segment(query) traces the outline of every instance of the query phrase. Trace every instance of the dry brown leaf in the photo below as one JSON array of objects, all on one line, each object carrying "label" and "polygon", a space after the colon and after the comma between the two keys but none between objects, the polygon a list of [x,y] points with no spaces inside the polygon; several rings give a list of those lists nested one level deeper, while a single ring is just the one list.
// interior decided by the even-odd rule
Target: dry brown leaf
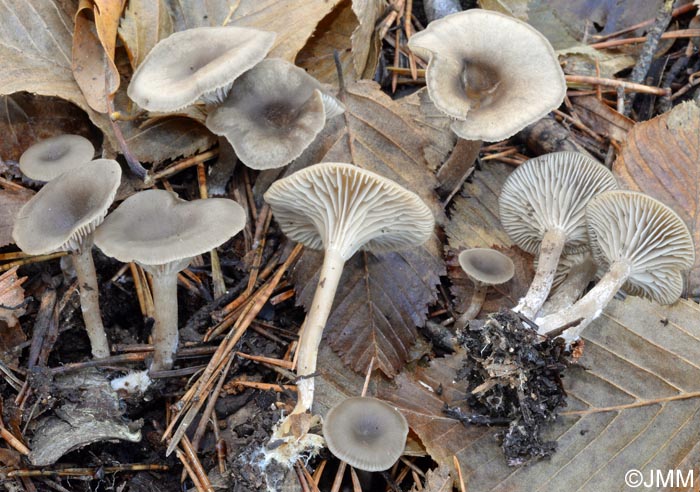
[{"label": "dry brown leaf", "polygon": [[633,128],[635,122],[604,103],[592,96],[574,98],[574,106],[577,114],[584,123],[595,132],[620,144],[626,140],[628,132]]},{"label": "dry brown leaf", "polygon": [[674,209],[689,227],[695,243],[696,253],[696,261],[690,273],[688,293],[695,297],[700,296],[700,107],[691,101],[680,104],[671,111],[635,126],[630,133],[621,153],[613,165],[613,171],[621,183],[628,188],[641,191],[655,197]]},{"label": "dry brown leaf", "polygon": [[0,247],[15,243],[12,237],[12,230],[14,226],[15,217],[20,208],[35,194],[29,190],[23,191],[18,191],[7,189],[0,189],[0,216]]},{"label": "dry brown leaf", "polygon": [[18,323],[18,317],[24,314],[23,304],[24,300],[24,290],[22,286],[27,277],[18,278],[17,274],[17,266],[0,275],[0,321],[4,322],[12,328]]},{"label": "dry brown leaf", "polygon": [[130,0],[119,28],[119,35],[123,42],[129,58],[131,66],[134,70],[139,66],[145,57],[158,41],[167,37],[173,32],[173,23],[164,0]]},{"label": "dry brown leaf", "polygon": [[[423,492],[449,492],[453,491],[453,480],[450,474],[450,469],[444,466],[441,466],[433,470],[430,470],[426,473],[425,482],[422,489]],[[418,491],[418,488],[413,488],[412,491]]]}]

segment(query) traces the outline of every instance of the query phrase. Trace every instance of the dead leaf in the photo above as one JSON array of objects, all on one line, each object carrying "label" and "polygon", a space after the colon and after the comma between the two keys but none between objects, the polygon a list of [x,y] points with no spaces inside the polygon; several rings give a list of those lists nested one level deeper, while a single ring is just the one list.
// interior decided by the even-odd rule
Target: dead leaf
[{"label": "dead leaf", "polygon": [[131,67],[135,70],[158,41],[167,37],[173,32],[173,23],[164,0],[130,0],[119,28],[119,35],[126,49],[130,61]]},{"label": "dead leaf", "polygon": [[627,139],[627,135],[636,122],[625,116],[596,98],[592,96],[585,97],[576,97],[574,100],[574,106],[576,109],[576,113],[584,123],[595,132],[604,136],[621,144]]},{"label": "dead leaf", "polygon": [[2,212],[0,215],[0,247],[15,243],[12,237],[12,230],[14,226],[15,218],[20,208],[35,194],[29,190],[25,191],[19,191],[7,189],[0,189],[0,209]]},{"label": "dead leaf", "polygon": [[674,209],[689,227],[695,243],[696,253],[696,261],[690,273],[688,293],[694,297],[700,296],[700,107],[691,101],[680,104],[671,111],[636,125],[630,132],[625,146],[613,165],[613,171],[623,185],[631,189],[638,190],[653,196]]},{"label": "dead leaf", "polygon": [[21,285],[26,281],[27,277],[18,278],[17,273],[17,266],[0,275],[0,321],[7,323],[10,327],[14,327],[18,322],[18,317],[24,314],[24,310],[23,306],[24,300],[24,290]]},{"label": "dead leaf", "polygon": [[100,113],[108,113],[107,99],[115,93],[119,87],[120,81],[120,76],[114,61],[116,41],[119,22],[126,0],[81,0],[74,18],[74,29],[72,51],[72,64],[73,74],[90,107]]},{"label": "dead leaf", "polygon": [[[427,492],[449,492],[453,491],[453,480],[450,474],[450,469],[444,466],[439,466],[437,469],[430,470],[426,473],[425,482],[422,491]],[[416,491],[419,489],[415,488],[411,489]]]}]

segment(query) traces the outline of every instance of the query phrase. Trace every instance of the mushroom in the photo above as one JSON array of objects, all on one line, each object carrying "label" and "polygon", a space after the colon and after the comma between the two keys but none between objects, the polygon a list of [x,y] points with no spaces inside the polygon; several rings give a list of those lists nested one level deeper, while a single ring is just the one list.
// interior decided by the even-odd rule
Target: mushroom
[{"label": "mushroom", "polygon": [[93,145],[89,140],[79,135],[64,134],[45,139],[34,144],[23,153],[19,160],[20,169],[24,175],[33,180],[44,182],[50,181],[65,172],[78,167],[92,160],[95,152]]},{"label": "mushroom", "polygon": [[151,275],[156,320],[153,333],[154,356],[150,371],[171,369],[178,341],[177,273],[188,266],[193,257],[217,247],[242,230],[245,224],[245,212],[235,201],[221,198],[202,199],[189,202],[181,199],[173,192],[155,189],[140,192],[129,197],[110,214],[95,234],[95,243],[106,255],[124,262],[137,262]]},{"label": "mushroom", "polygon": [[459,137],[469,140],[499,141],[512,135],[529,124],[536,121],[561,104],[566,93],[566,82],[555,52],[546,38],[531,26],[514,18],[496,12],[479,9],[471,9],[431,22],[426,29],[412,36],[408,43],[410,50],[429,62],[426,74],[426,83],[430,98],[439,110],[454,119],[451,128]]},{"label": "mushroom", "polygon": [[455,328],[462,329],[468,324],[469,320],[474,319],[480,311],[486,296],[489,286],[499,285],[509,281],[514,276],[514,264],[510,258],[497,250],[489,248],[473,248],[461,252],[458,257],[459,264],[468,277],[475,284],[469,307],[455,322]]},{"label": "mushroom", "polygon": [[324,93],[321,84],[302,69],[281,59],[269,59],[261,62],[236,80],[227,99],[207,116],[206,125],[215,134],[225,136],[231,144],[240,160],[249,167],[259,170],[278,168],[286,165],[299,156],[314,139],[324,126],[326,119],[342,113],[344,107],[331,96]]},{"label": "mushroom", "polygon": [[499,198],[500,220],[506,232],[519,247],[532,254],[539,254],[536,274],[527,293],[520,301],[514,310],[530,318],[534,318],[549,294],[561,252],[568,254],[585,250],[588,246],[588,236],[586,230],[584,209],[590,199],[600,193],[617,187],[614,176],[607,168],[582,154],[574,152],[555,152],[531,159],[519,166],[506,180]]},{"label": "mushroom", "polygon": [[603,309],[621,288],[631,295],[642,296],[662,304],[670,304],[676,301],[682,293],[683,285],[682,270],[690,268],[694,262],[694,245],[688,228],[678,215],[662,203],[642,193],[630,191],[608,191],[592,199],[586,207],[586,217],[593,255],[596,261],[608,270],[592,290],[575,304],[563,310],[536,320],[540,333],[545,334],[580,320],[579,324],[565,331],[564,338],[570,342],[578,338],[583,329],[602,313]]},{"label": "mushroom", "polygon": [[300,378],[297,384],[298,401],[292,414],[304,413],[311,408],[314,394],[314,377],[318,349],[345,262],[357,251],[362,249],[377,253],[415,247],[425,242],[432,235],[434,220],[431,211],[418,196],[393,181],[371,172],[346,163],[320,163],[301,170],[272,184],[264,196],[283,232],[291,239],[299,242],[312,249],[325,249],[325,255],[316,290],[304,324],[297,356],[297,374]]},{"label": "mushroom", "polygon": [[36,255],[59,251],[71,251],[80,289],[81,308],[85,325],[91,344],[92,353],[95,358],[109,357],[110,351],[100,314],[97,278],[91,250],[93,245],[93,231],[103,220],[115,196],[121,180],[121,168],[115,160],[97,159],[90,166],[76,169],[68,173],[64,173],[49,182],[19,210],[13,231],[13,237],[17,245],[26,253]]},{"label": "mushroom", "polygon": [[140,106],[148,111],[171,112],[179,110],[200,100],[206,103],[215,104],[221,102],[227,95],[234,80],[262,60],[271,48],[276,37],[276,33],[241,27],[200,27],[174,33],[157,43],[134,73],[127,91],[128,96]]},{"label": "mushroom", "polygon": [[576,302],[582,295],[589,284],[594,278],[598,272],[598,268],[589,249],[582,253],[575,253],[568,255],[563,255],[560,259],[552,286],[552,293],[539,311],[538,316],[541,317],[562,310]]},{"label": "mushroom", "polygon": [[394,407],[379,399],[368,397],[351,397],[343,400],[328,411],[323,424],[323,435],[332,454],[353,467],[361,470],[375,472],[389,469],[403,453],[408,432],[408,424],[404,416]]}]

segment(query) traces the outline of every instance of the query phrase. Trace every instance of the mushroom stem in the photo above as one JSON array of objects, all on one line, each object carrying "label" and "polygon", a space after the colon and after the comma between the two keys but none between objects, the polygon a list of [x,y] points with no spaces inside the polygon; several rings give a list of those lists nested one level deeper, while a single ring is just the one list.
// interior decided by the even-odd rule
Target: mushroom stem
[{"label": "mushroom stem", "polygon": [[312,376],[316,370],[317,355],[323,332],[332,307],[333,301],[342,273],[345,261],[338,251],[330,249],[325,252],[324,261],[320,271],[318,284],[309,310],[305,321],[298,352],[296,373],[300,378],[297,382],[298,399],[292,414],[299,414],[311,409],[314,396],[314,380]]},{"label": "mushroom stem", "polygon": [[151,371],[167,370],[172,368],[174,357],[178,344],[178,319],[177,296],[177,272],[167,272],[163,273],[151,273],[153,297],[156,319],[152,334],[154,349],[153,361],[150,368]]},{"label": "mushroom stem", "polygon": [[102,321],[99,306],[99,293],[96,272],[92,255],[92,240],[84,242],[79,251],[75,251],[73,255],[73,263],[79,284],[81,309],[87,333],[90,340],[93,357],[98,358],[104,358],[110,356],[110,349]]},{"label": "mushroom stem", "polygon": [[464,329],[470,320],[475,319],[481,310],[486,297],[488,286],[475,284],[474,291],[473,291],[469,306],[465,312],[456,319],[454,326],[457,329]]},{"label": "mushroom stem", "polygon": [[616,294],[631,274],[632,266],[630,262],[621,260],[612,263],[608,271],[595,286],[580,300],[573,305],[563,310],[536,320],[539,326],[538,333],[545,334],[554,331],[568,324],[580,319],[580,323],[564,332],[564,338],[569,342],[576,340],[584,329],[596,318],[601,314],[604,308]]},{"label": "mushroom stem", "polygon": [[533,319],[544,303],[551,289],[558,263],[566,241],[566,235],[564,231],[560,229],[550,229],[545,232],[541,243],[538,261],[538,266],[535,275],[527,293],[519,302],[513,311],[520,312],[529,319]]},{"label": "mushroom stem", "polygon": [[550,314],[563,310],[575,303],[581,296],[585,289],[594,277],[597,267],[590,254],[586,254],[582,261],[572,266],[569,272],[564,280],[561,284],[545,303],[539,313],[539,317],[543,317]]}]

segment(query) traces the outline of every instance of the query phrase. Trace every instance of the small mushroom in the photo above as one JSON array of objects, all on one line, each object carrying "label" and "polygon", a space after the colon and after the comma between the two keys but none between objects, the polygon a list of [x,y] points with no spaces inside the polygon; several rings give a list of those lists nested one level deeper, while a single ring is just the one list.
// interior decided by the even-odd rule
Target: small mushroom
[{"label": "small mushroom", "polygon": [[13,237],[17,245],[26,253],[36,255],[59,251],[71,251],[80,289],[81,307],[86,329],[91,343],[92,353],[95,358],[109,357],[110,351],[100,314],[97,278],[92,255],[93,235],[94,230],[103,220],[115,196],[121,180],[121,168],[115,160],[97,159],[90,166],[76,169],[69,173],[64,173],[49,182],[19,210],[13,231]]},{"label": "small mushroom", "polygon": [[24,175],[33,180],[44,182],[50,181],[65,172],[78,167],[92,160],[95,152],[93,145],[89,140],[79,135],[64,134],[45,139],[34,144],[23,153],[19,160],[20,169]]},{"label": "small mushroom", "polygon": [[506,232],[519,247],[532,254],[539,254],[535,276],[525,297],[520,300],[515,310],[530,318],[534,318],[549,294],[561,253],[567,254],[582,251],[589,247],[585,221],[585,207],[591,198],[607,190],[615,189],[617,185],[615,178],[607,168],[582,154],[574,152],[555,152],[531,159],[519,166],[506,180],[499,198],[500,220]]},{"label": "small mushroom", "polygon": [[323,429],[324,438],[331,453],[354,468],[372,472],[387,470],[396,462],[403,453],[409,428],[405,417],[394,407],[379,399],[368,397],[353,397],[343,400],[329,410],[324,420]]},{"label": "small mushroom", "polygon": [[426,76],[426,83],[430,98],[438,109],[454,119],[452,129],[459,137],[469,140],[499,141],[511,136],[524,127],[536,121],[561,104],[566,92],[566,83],[556,55],[548,40],[534,28],[519,20],[496,12],[479,9],[471,9],[431,22],[426,29],[412,36],[408,43],[410,50],[429,61]]},{"label": "small mushroom", "polygon": [[140,106],[148,111],[169,112],[177,111],[198,101],[214,104],[221,102],[227,95],[234,80],[262,60],[271,48],[276,37],[275,33],[250,28],[229,26],[225,27],[200,27],[174,33],[157,43],[134,73],[127,91],[128,96]]},{"label": "small mushroom", "polygon": [[304,413],[311,408],[314,394],[314,377],[318,349],[345,262],[360,249],[378,253],[415,247],[425,242],[433,233],[434,221],[432,213],[419,197],[393,181],[350,164],[338,163],[322,163],[310,166],[272,184],[264,196],[283,232],[291,239],[302,243],[312,249],[325,249],[325,258],[319,274],[319,281],[305,321],[297,355],[298,395],[297,404],[292,414]]},{"label": "small mushroom", "polygon": [[507,282],[514,276],[514,264],[510,258],[497,250],[489,248],[473,248],[461,252],[457,260],[469,279],[475,284],[469,307],[455,322],[455,328],[462,329],[479,314],[489,287]]},{"label": "small mushroom", "polygon": [[[542,317],[557,312],[575,303],[583,294],[590,283],[598,273],[598,268],[589,249],[582,253],[575,253],[562,256],[558,265],[553,284],[551,294],[540,310],[537,316]],[[603,272],[597,276],[602,276]]]},{"label": "small mushroom", "polygon": [[281,59],[269,59],[261,62],[236,80],[227,99],[207,116],[206,125],[215,134],[225,136],[231,144],[240,160],[249,167],[259,170],[277,168],[287,165],[306,149],[325,125],[326,119],[342,113],[344,109],[333,97],[324,93],[321,84],[302,69]]},{"label": "small mushroom", "polygon": [[163,190],[146,190],[130,196],[109,215],[95,234],[95,243],[106,255],[127,263],[135,262],[142,266],[152,277],[156,321],[153,334],[154,346],[154,356],[151,371],[171,369],[178,341],[177,273],[188,266],[193,257],[217,247],[242,230],[245,224],[245,212],[235,201],[221,198],[202,199],[189,202],[179,198],[175,193]]},{"label": "small mushroom", "polygon": [[695,257],[693,241],[687,226],[678,215],[662,203],[644,194],[631,191],[608,191],[592,199],[586,208],[586,218],[594,258],[600,265],[607,267],[607,271],[593,289],[574,305],[563,310],[536,320],[540,333],[545,334],[580,320],[578,324],[564,332],[564,338],[570,342],[576,340],[584,328],[593,321],[621,288],[631,295],[642,296],[662,304],[670,304],[676,301],[682,293],[683,285],[682,271],[691,267]]}]

